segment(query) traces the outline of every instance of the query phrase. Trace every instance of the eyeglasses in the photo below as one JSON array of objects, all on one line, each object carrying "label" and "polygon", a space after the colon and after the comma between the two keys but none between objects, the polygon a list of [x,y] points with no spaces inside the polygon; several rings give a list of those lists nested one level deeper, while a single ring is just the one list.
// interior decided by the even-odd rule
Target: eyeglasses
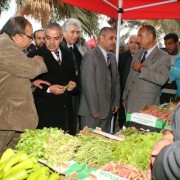
[{"label": "eyeglasses", "polygon": [[33,35],[30,36],[26,34],[22,33],[20,34],[22,34],[29,38],[29,39],[33,40]]}]

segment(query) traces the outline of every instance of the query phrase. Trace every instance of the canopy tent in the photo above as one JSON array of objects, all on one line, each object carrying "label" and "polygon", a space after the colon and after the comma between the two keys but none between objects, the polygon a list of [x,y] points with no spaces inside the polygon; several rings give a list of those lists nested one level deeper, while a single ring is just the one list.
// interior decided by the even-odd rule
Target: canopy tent
[{"label": "canopy tent", "polygon": [[[122,19],[126,19],[130,20],[137,19],[180,19],[180,0],[175,1],[175,2],[168,0],[124,0],[122,6],[125,12],[122,15]],[[118,15],[117,10],[110,6],[102,0],[86,0],[88,1],[82,0],[61,0],[65,3],[82,8],[102,14],[109,16],[109,17],[118,18]],[[107,0],[111,3],[116,7],[118,7],[118,0]],[[158,6],[151,6],[146,8],[144,7],[151,5],[149,4],[162,3],[160,2],[165,2],[168,4],[161,4]],[[138,8],[143,7],[140,9]]]}]

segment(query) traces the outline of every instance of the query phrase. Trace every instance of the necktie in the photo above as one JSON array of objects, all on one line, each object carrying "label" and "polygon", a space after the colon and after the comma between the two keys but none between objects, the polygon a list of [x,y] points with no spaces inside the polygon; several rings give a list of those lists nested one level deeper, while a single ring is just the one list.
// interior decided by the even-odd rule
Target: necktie
[{"label": "necktie", "polygon": [[59,63],[60,66],[62,62],[61,58],[60,60],[59,52],[58,50],[56,53],[55,51],[55,53],[57,57],[56,61]]},{"label": "necktie", "polygon": [[110,56],[108,52],[106,58],[107,56],[107,63],[110,74],[112,77],[112,70]]},{"label": "necktie", "polygon": [[143,58],[142,56],[141,63],[143,63],[145,61],[146,57],[147,51],[144,51]]},{"label": "necktie", "polygon": [[71,47],[69,47],[70,52],[71,51],[73,58],[75,70],[75,74],[78,75],[78,67],[77,63],[74,52],[72,45]]}]

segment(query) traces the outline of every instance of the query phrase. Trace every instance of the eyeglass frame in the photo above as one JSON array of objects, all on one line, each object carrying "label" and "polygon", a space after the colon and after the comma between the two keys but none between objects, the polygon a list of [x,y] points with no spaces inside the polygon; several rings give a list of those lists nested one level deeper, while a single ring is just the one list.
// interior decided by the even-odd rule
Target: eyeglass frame
[{"label": "eyeglass frame", "polygon": [[24,33],[19,33],[25,35],[27,37],[32,40],[35,39],[33,37],[28,35]]}]

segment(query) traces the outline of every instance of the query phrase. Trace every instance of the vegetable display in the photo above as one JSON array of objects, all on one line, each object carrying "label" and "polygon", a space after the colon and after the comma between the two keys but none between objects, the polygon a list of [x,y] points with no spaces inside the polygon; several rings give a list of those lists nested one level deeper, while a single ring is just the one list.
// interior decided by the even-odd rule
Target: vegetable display
[{"label": "vegetable display", "polygon": [[99,136],[89,136],[80,134],[79,136],[78,136],[81,142],[80,146],[77,149],[75,154],[74,155],[73,160],[81,164],[86,163],[92,164],[97,166],[98,167],[99,167],[111,161],[112,153],[112,147],[113,141]]},{"label": "vegetable display", "polygon": [[136,133],[132,134],[129,136],[127,136],[125,140],[121,142],[117,142],[112,145],[114,146],[113,149],[114,149],[112,157],[112,161],[116,162],[120,162],[124,164],[131,165],[135,167],[139,168],[143,170],[147,170],[148,168],[148,164],[150,156],[151,151],[154,144],[156,142],[162,137],[162,134],[154,132],[142,132],[140,133]]},{"label": "vegetable display", "polygon": [[26,154],[27,153],[21,152],[22,151],[17,152],[9,148],[3,154],[0,161],[0,179],[5,180],[21,180],[25,179],[30,180],[40,179],[47,180],[51,179],[52,180],[59,180],[59,175],[56,173],[51,173],[50,169],[49,168],[38,163],[37,159],[35,157],[31,157]]},{"label": "vegetable display", "polygon": [[21,138],[16,147],[18,150],[26,152],[27,154],[35,157],[39,159],[43,159],[48,161],[49,165],[58,166],[62,163],[73,158],[74,152],[76,148],[79,144],[79,141],[77,137],[69,135],[68,133],[64,133],[64,131],[57,128],[42,128],[44,129],[31,130],[27,130],[22,134]]},{"label": "vegetable display", "polygon": [[174,112],[174,109],[160,108],[156,106],[152,105],[154,106],[145,107],[143,111],[142,109],[140,112],[146,114],[152,115],[158,118],[168,122],[168,124],[171,124],[172,117]]},{"label": "vegetable display", "polygon": [[[140,176],[142,176],[141,172],[146,172],[148,169],[148,164],[150,156],[150,153],[155,142],[159,140],[162,136],[162,134],[154,132],[138,132],[136,128],[131,128],[121,131],[126,136],[125,140],[121,141],[117,141],[103,137],[103,136],[79,134],[76,136],[72,136],[57,128],[45,128],[43,129],[31,130],[27,130],[22,134],[21,138],[16,147],[18,151],[23,151],[29,155],[38,158],[36,159],[46,160],[45,164],[54,169],[55,168],[62,167],[65,162],[69,162],[70,159],[81,165],[84,164],[92,165],[94,167],[99,168],[111,162],[115,164],[128,165],[128,171],[131,166],[139,169]],[[13,156],[13,151],[9,150],[9,153],[4,153],[0,161],[0,163],[5,162],[6,157]],[[21,173],[26,176],[25,172]],[[28,164],[28,162],[24,162],[24,164]],[[63,171],[59,168],[60,169],[59,173]]]},{"label": "vegetable display", "polygon": [[119,163],[111,163],[113,162],[106,164],[105,166],[101,167],[101,170],[103,170],[114,174],[127,179],[138,180],[147,180],[147,174],[141,170],[133,167],[133,166],[121,164]]}]

